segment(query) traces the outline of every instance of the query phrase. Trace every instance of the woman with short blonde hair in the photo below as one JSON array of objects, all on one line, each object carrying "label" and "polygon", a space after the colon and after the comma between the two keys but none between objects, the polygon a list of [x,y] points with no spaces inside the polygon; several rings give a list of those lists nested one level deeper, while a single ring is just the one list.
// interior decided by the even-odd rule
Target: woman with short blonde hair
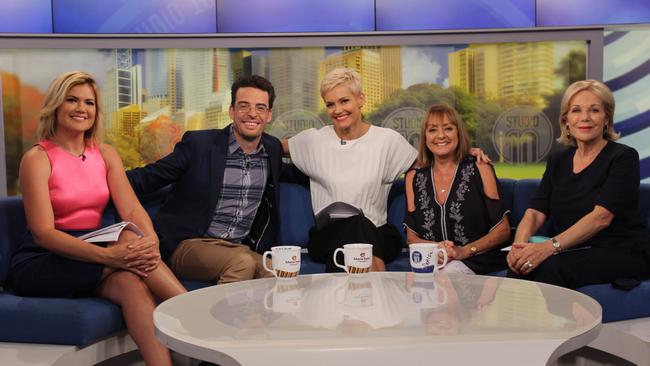
[{"label": "woman with short blonde hair", "polygon": [[361,95],[361,79],[360,75],[356,70],[349,68],[337,68],[326,74],[322,81],[321,80],[320,91],[321,97],[324,97],[326,93],[340,85],[346,85],[354,95]]},{"label": "woman with short blonde hair", "polygon": [[385,263],[392,261],[401,253],[402,246],[400,232],[387,221],[387,200],[391,184],[403,174],[416,160],[417,153],[401,134],[393,130],[372,125],[363,120],[362,110],[366,101],[361,88],[361,79],[358,72],[349,68],[338,68],[329,72],[322,80],[320,90],[331,124],[318,129],[313,128],[301,132],[282,144],[287,154],[290,150],[293,163],[309,178],[313,209],[319,223],[321,217],[339,213],[329,211],[334,205],[343,204],[354,207],[358,214],[343,218],[329,221],[322,227],[316,226],[310,230],[308,254],[317,262],[326,264],[326,270],[330,272],[339,270],[333,262],[333,252],[346,243],[369,243],[373,245],[373,260],[371,271],[385,271]]}]

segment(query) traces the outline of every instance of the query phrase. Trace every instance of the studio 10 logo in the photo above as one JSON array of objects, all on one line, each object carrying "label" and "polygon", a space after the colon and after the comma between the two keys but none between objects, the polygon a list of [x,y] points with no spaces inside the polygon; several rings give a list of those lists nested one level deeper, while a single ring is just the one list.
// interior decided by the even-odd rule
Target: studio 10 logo
[{"label": "studio 10 logo", "polygon": [[497,119],[492,130],[492,139],[495,149],[499,155],[499,162],[522,163],[536,163],[544,160],[550,151],[553,143],[553,130],[552,125],[547,116],[536,108],[529,106],[517,106],[502,113]]},{"label": "studio 10 logo", "polygon": [[421,127],[426,111],[422,109],[413,107],[404,107],[395,110],[386,117],[382,123],[382,127],[389,128],[397,131],[413,146],[417,148],[419,144]]},{"label": "studio 10 logo", "polygon": [[299,109],[295,109],[286,112],[277,117],[273,122],[267,132],[272,135],[280,139],[287,138],[287,139],[292,137],[304,130],[312,128],[320,128],[325,125],[318,115],[310,111]]}]

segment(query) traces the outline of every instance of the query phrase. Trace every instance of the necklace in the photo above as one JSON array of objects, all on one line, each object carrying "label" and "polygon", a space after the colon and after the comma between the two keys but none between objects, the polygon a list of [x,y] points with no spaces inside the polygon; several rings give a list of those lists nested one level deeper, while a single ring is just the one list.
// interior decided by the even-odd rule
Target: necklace
[{"label": "necklace", "polygon": [[86,154],[85,156],[86,149],[86,145],[84,141],[82,152],[78,154],[76,152],[69,149],[55,142],[59,147],[71,155],[74,156],[81,158],[82,162],[86,160]]},{"label": "necklace", "polygon": [[[457,167],[456,165],[453,170],[449,170],[446,172],[439,170],[437,175],[433,172],[436,170],[432,166],[432,178],[434,181],[434,185],[440,193],[444,195],[449,192],[453,183],[453,179],[454,173]],[[437,180],[439,184],[435,184],[436,180]]]}]

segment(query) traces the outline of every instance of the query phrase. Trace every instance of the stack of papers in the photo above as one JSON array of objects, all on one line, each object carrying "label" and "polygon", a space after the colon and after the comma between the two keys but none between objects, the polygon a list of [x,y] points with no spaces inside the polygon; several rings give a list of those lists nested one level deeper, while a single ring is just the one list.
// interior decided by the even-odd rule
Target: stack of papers
[{"label": "stack of papers", "polygon": [[83,235],[78,238],[88,242],[110,242],[117,241],[121,232],[125,229],[132,231],[140,236],[144,236],[144,233],[132,222],[123,221],[118,223],[105,227]]}]

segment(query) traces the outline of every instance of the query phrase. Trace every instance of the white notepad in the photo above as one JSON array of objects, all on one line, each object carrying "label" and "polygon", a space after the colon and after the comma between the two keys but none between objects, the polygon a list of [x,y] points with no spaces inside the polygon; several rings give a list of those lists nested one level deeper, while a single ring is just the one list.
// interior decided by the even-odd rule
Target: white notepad
[{"label": "white notepad", "polygon": [[132,231],[140,236],[144,236],[144,233],[133,222],[124,221],[105,227],[83,235],[78,238],[88,242],[110,242],[117,241],[121,232],[125,229]]}]

